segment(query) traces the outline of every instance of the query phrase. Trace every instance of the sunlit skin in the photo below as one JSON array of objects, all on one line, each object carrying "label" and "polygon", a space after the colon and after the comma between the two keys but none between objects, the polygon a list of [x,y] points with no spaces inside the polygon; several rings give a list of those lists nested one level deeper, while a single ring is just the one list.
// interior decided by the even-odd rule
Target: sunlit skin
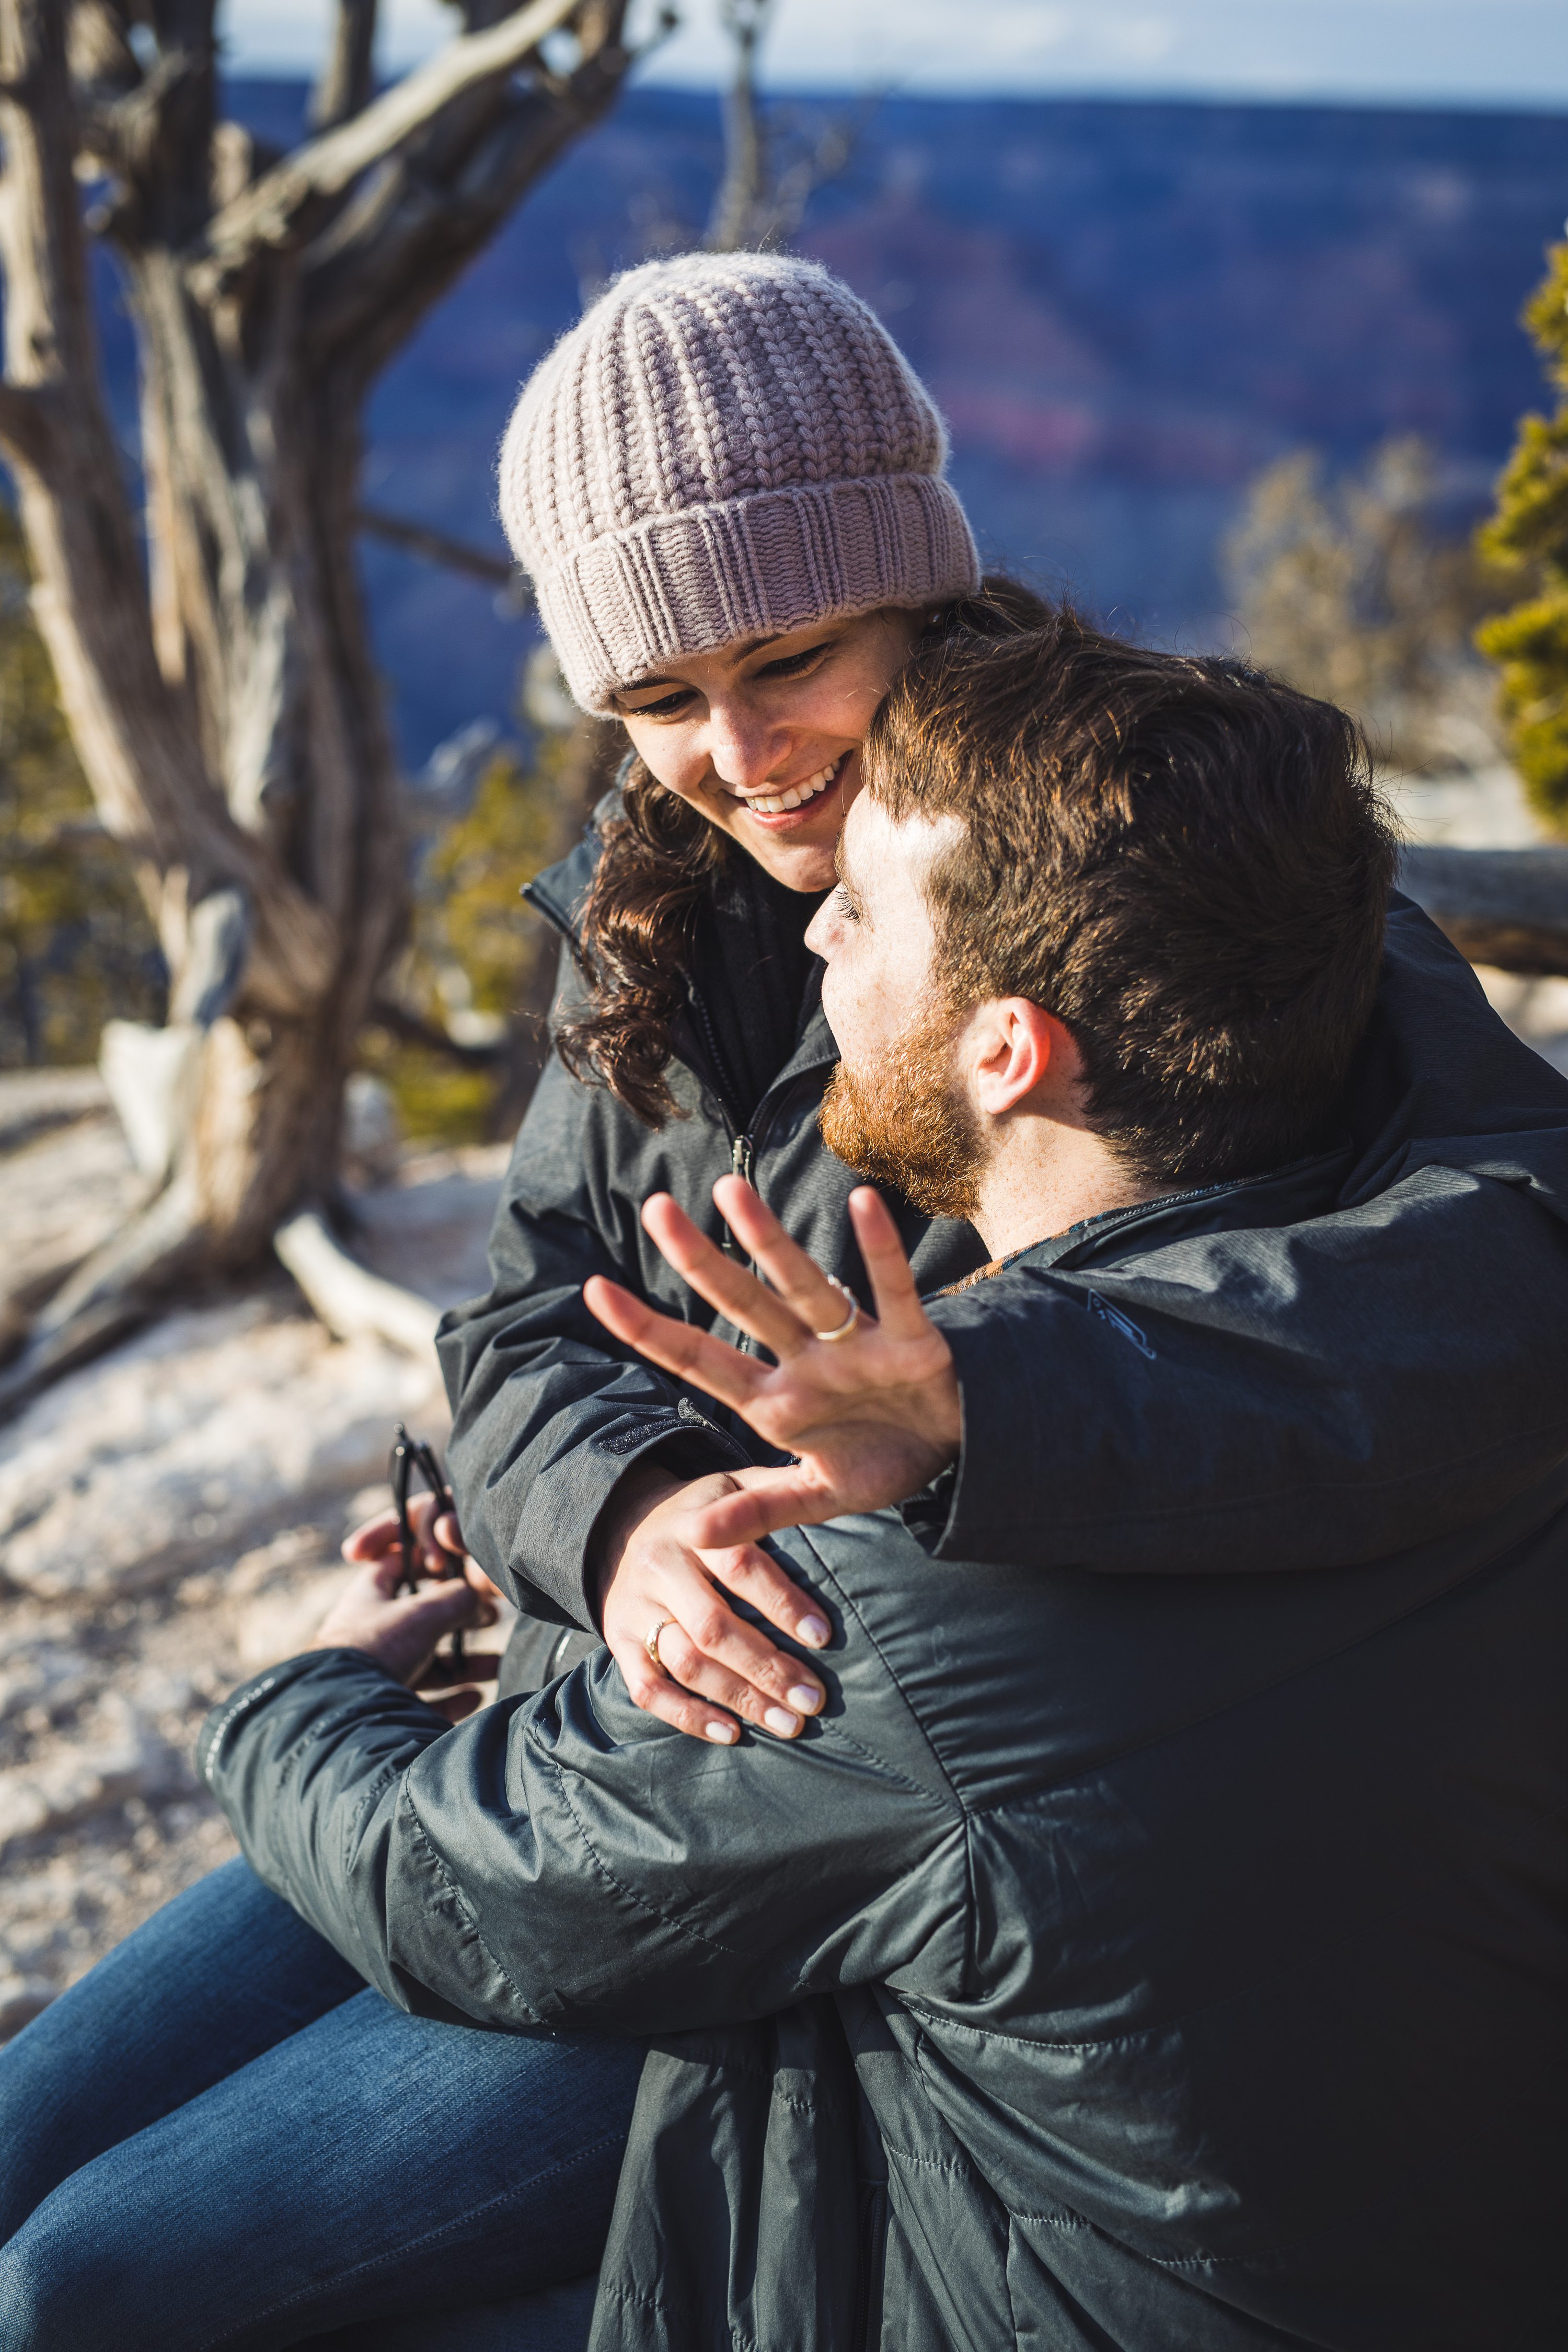
[{"label": "sunlit skin", "polygon": [[[973,1223],[993,1255],[1005,1255],[1094,1215],[1149,1199],[1161,1189],[1133,1180],[1091,1126],[1085,1102],[1081,1059],[1070,1031],[1047,1010],[1019,995],[979,1003],[954,1029],[952,1068],[986,1137]],[[930,822],[910,814],[895,822],[879,802],[859,801],[837,846],[838,886],[820,906],[806,931],[807,943],[825,961],[823,1009],[847,1066],[871,1071],[898,1040],[936,989],[936,935],[925,887],[931,862],[958,834],[951,816]]]},{"label": "sunlit skin", "polygon": [[[730,1176],[715,1185],[714,1201],[767,1280],[764,1284],[724,1255],[668,1194],[645,1203],[643,1225],[673,1269],[721,1314],[760,1342],[767,1358],[734,1349],[698,1325],[660,1314],[637,1296],[598,1276],[584,1286],[584,1302],[621,1341],[729,1405],[794,1462],[783,1469],[742,1470],[688,1518],[686,1542],[705,1557],[728,1545],[746,1549],[767,1532],[902,1500],[958,1455],[962,1408],[951,1349],[922,1307],[891,1215],[869,1186],[850,1194],[849,1211],[875,1303],[842,1339],[821,1337],[842,1322],[842,1297],[750,1188]],[[1046,1007],[1018,996],[984,1000],[953,1022],[951,1078],[972,1107],[980,1139],[974,1225],[993,1255],[1003,1256],[1089,1217],[1152,1196],[1095,1132],[1085,1111],[1082,1065],[1071,1033]],[[838,852],[840,880],[813,919],[807,940],[827,963],[823,1002],[847,1066],[875,1068],[937,992],[937,938],[926,889],[932,861],[957,834],[953,820],[892,819],[879,803],[862,797],[847,821]]]},{"label": "sunlit skin", "polygon": [[[735,839],[779,882],[802,893],[818,893],[833,885],[837,838],[860,784],[859,750],[873,714],[912,646],[921,615],[893,609],[826,622],[671,661],[657,676],[621,689],[615,701],[632,744],[653,775]],[[795,809],[768,811],[756,804],[812,786],[820,787]]]}]

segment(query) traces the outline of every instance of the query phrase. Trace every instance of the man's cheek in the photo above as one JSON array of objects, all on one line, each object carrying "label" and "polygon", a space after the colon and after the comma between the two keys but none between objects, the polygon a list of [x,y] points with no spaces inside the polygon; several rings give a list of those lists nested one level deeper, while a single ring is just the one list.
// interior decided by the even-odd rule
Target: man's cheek
[{"label": "man's cheek", "polygon": [[822,986],[821,998],[823,1011],[837,1045],[842,1049],[843,1043],[836,1011],[840,984],[839,976],[839,964],[837,958],[825,971]]}]

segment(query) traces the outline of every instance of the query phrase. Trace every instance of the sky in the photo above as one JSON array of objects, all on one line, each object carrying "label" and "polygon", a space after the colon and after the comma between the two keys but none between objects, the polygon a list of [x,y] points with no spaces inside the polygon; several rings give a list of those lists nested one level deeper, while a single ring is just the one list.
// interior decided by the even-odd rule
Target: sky
[{"label": "sky", "polygon": [[[1568,110],[1568,0],[776,0],[763,76],[776,88],[894,89],[920,95],[1137,95]],[[221,12],[233,70],[307,74],[320,58],[331,0],[225,0]],[[718,0],[677,0],[683,25],[641,71],[647,80],[706,87],[724,79],[727,51],[718,26]],[[449,35],[456,19],[437,0],[382,0],[379,64],[388,75],[406,68]],[[637,0],[651,21],[655,0]]]}]

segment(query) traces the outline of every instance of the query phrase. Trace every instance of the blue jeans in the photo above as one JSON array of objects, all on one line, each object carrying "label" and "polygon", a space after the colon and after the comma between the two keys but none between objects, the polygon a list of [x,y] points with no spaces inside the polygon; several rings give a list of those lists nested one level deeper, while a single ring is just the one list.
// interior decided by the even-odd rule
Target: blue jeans
[{"label": "blue jeans", "polygon": [[591,2297],[577,2283],[598,2267],[644,2053],[639,2043],[588,2036],[504,2033],[407,2016],[389,2004],[238,1861],[186,1891],[132,1936],[0,2052],[0,2346],[17,2352],[181,2352],[325,2342],[337,2348],[503,2342],[524,2352],[582,2352]]}]

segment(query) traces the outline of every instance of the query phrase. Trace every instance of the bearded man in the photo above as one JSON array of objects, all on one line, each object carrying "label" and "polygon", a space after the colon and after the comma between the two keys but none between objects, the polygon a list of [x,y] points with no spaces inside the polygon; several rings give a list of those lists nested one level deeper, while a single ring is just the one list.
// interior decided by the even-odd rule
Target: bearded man
[{"label": "bearded man", "polygon": [[[1441,1108],[1446,1059],[1503,1055],[1518,1126],[1432,1149],[1347,1142],[1339,1123],[1365,1068],[1394,853],[1346,719],[1242,667],[1128,649],[1064,616],[1050,627],[921,652],[875,722],[834,893],[814,925],[842,1068],[824,1117],[834,1148],[934,1213],[972,1216],[992,1262],[929,1317],[876,1193],[853,1200],[874,1314],[823,1276],[737,1178],[715,1195],[765,1285],[658,1197],[646,1229],[704,1301],[756,1343],[745,1353],[596,1279],[588,1303],[612,1331],[765,1439],[773,1457],[712,1478],[702,1541],[741,1546],[763,1535],[833,1630],[814,1660],[828,1697],[795,1739],[703,1747],[635,1708],[607,1653],[453,1729],[389,1672],[454,1613],[441,1588],[403,1601],[368,1568],[309,1653],[238,1693],[204,1735],[203,1764],[255,1869],[394,2002],[459,2027],[653,2036],[598,2295],[596,2347],[1130,2352],[1535,2352],[1555,2339],[1564,1960],[1561,1695],[1568,1451],[1562,1353],[1540,1308],[1563,1285],[1564,1090],[1508,1046],[1442,943],[1403,905],[1394,916],[1451,984],[1424,1105]],[[1430,1307],[1447,1285],[1486,1379],[1472,1446],[1426,1409],[1453,1387]],[[1334,1442],[1378,1464],[1352,1505],[1319,1476],[1290,1493],[1291,1428],[1268,1414],[1291,1366],[1317,1465]],[[1141,1416],[1152,1397],[1191,1421],[1180,1514],[1140,1455]],[[1490,1187],[1488,1265],[1447,1267],[1430,1255],[1449,1202]],[[1310,1252],[1365,1267],[1365,1326],[1344,1283],[1332,1330],[1300,1305]],[[1037,1527],[1037,1568],[985,1537],[1001,1510]],[[1372,1356],[1388,1370],[1355,1428],[1335,1423]],[[1158,1571],[1207,1544],[1214,1574]]]}]

